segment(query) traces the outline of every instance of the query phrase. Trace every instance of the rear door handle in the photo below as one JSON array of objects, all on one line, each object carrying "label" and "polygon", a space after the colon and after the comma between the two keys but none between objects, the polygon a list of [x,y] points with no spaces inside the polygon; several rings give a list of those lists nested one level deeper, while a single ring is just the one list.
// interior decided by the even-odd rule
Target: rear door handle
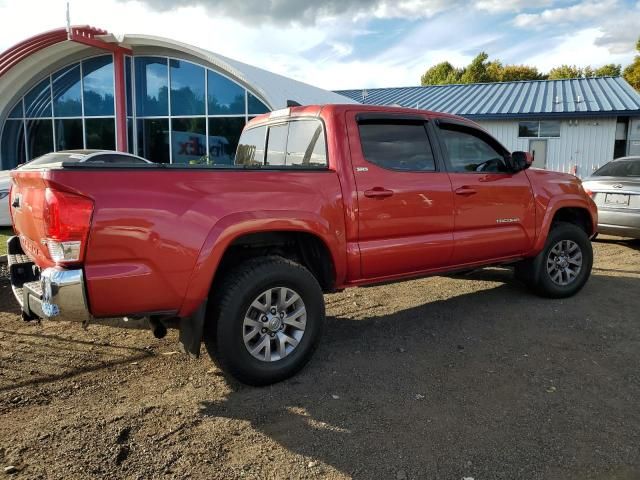
[{"label": "rear door handle", "polygon": [[463,186],[455,190],[455,192],[458,195],[468,196],[473,195],[477,193],[477,191],[471,187],[467,186]]},{"label": "rear door handle", "polygon": [[372,198],[384,198],[391,197],[394,193],[392,190],[386,189],[382,187],[375,187],[375,188],[368,190],[364,191],[364,193],[365,197]]}]

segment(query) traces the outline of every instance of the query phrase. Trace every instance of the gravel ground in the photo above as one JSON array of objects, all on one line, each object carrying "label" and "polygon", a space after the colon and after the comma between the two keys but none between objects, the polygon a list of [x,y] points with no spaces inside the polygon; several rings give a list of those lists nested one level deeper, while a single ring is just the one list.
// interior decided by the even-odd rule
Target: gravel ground
[{"label": "gravel ground", "polygon": [[565,300],[539,299],[520,286],[506,269],[488,269],[459,278],[438,277],[378,287],[355,289],[326,297],[329,317],[325,339],[309,366],[292,380],[264,389],[245,387],[223,377],[206,356],[194,361],[178,353],[176,333],[157,341],[146,331],[92,325],[88,330],[66,323],[22,323],[6,280],[0,283],[0,468],[14,466],[15,473],[1,473],[7,478],[128,478],[277,479],[281,478],[446,479],[578,479],[627,480],[640,478],[640,315],[640,243],[607,239],[595,243],[596,262],[592,278],[579,296]]}]

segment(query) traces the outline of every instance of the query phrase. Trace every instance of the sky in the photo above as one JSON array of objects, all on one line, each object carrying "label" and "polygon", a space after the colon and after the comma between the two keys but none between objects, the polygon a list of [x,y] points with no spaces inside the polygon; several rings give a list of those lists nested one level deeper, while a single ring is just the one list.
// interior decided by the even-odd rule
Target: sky
[{"label": "sky", "polygon": [[[70,0],[71,24],[88,24],[105,29],[117,35],[138,33],[163,36],[187,43],[327,89],[390,87],[419,85],[421,73],[436,63],[446,60],[457,66],[465,66],[479,51],[486,51],[490,57],[508,63],[534,65],[544,72],[559,64],[599,66],[608,63],[628,64],[632,61],[640,31],[640,0],[275,0]],[[66,0],[0,0],[0,52],[28,37],[66,24]]]}]

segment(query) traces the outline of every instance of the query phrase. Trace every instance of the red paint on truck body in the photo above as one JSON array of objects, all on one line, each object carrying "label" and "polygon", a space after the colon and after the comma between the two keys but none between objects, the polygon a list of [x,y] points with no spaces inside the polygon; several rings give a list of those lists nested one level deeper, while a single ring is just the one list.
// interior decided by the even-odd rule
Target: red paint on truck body
[{"label": "red paint on truck body", "polygon": [[[361,112],[421,115],[429,122],[448,115],[406,109],[349,105],[294,107],[290,117],[320,117],[325,125],[329,166],[325,171],[221,170],[201,168],[137,169],[54,169],[11,172],[15,186],[11,195],[21,194],[26,205],[48,186],[90,198],[95,206],[83,263],[91,312],[96,318],[154,312],[174,312],[182,317],[190,316],[207,297],[220,260],[231,243],[244,234],[275,231],[307,232],[322,240],[332,258],[336,289],[532,257],[542,249],[555,211],[565,206],[585,209],[596,226],[596,208],[574,176],[531,170],[510,174],[455,174],[445,170],[429,173],[387,171],[365,160],[360,144],[355,116]],[[13,213],[15,227],[27,252],[40,267],[52,265],[40,242],[41,213],[28,207]],[[393,190],[393,196],[381,199],[366,193],[379,188]],[[268,113],[251,121],[250,126],[270,121]],[[473,195],[455,193],[464,188],[475,190]],[[518,219],[507,223],[495,222],[503,218]]]}]

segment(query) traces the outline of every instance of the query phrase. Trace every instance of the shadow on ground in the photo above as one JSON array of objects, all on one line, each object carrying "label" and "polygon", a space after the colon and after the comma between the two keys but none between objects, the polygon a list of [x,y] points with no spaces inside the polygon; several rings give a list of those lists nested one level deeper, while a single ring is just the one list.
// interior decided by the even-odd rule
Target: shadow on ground
[{"label": "shadow on ground", "polygon": [[346,474],[361,478],[559,478],[640,479],[640,412],[636,406],[640,391],[640,376],[628,365],[640,365],[638,303],[625,301],[631,292],[640,292],[640,278],[593,276],[582,294],[567,300],[548,300],[531,296],[513,281],[508,270],[493,269],[470,274],[467,278],[504,282],[476,292],[429,303],[392,314],[357,321],[342,317],[328,317],[326,340],[310,366],[301,374],[287,382],[258,390],[233,383],[233,391],[224,402],[202,401],[200,414],[205,418],[228,418],[242,420],[291,451],[326,463]]}]

